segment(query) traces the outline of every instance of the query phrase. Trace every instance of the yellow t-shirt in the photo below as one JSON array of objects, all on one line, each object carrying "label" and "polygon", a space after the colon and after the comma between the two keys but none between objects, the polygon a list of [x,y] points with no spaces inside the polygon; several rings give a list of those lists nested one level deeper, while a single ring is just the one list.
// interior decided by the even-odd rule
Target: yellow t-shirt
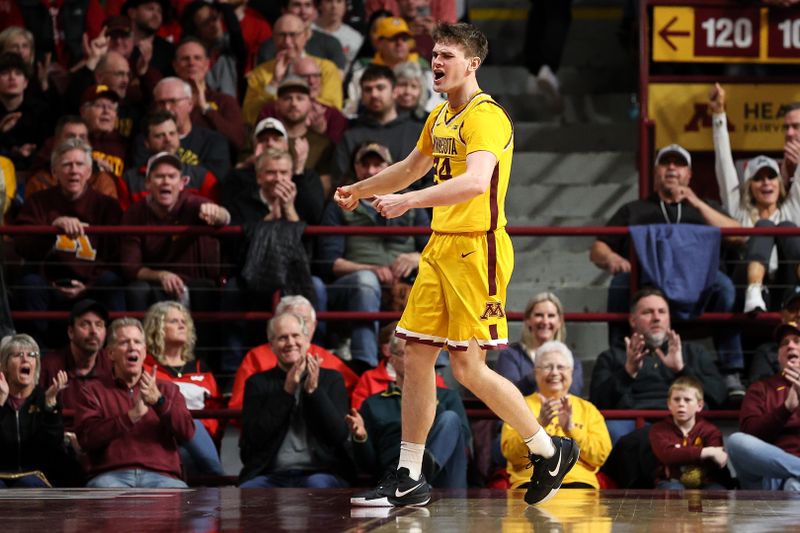
[{"label": "yellow t-shirt", "polygon": [[[550,436],[565,436],[573,438],[580,448],[580,457],[576,464],[565,477],[563,483],[583,482],[599,489],[599,484],[595,474],[604,463],[611,451],[612,445],[604,417],[592,403],[572,395],[567,395],[572,408],[573,429],[568,432],[561,428],[556,417],[544,429]],[[527,455],[528,449],[519,433],[507,424],[503,424],[501,436],[501,451],[508,461],[507,468],[513,489],[530,480],[532,471],[526,467],[529,463]],[[538,417],[542,404],[542,397],[538,392],[525,397],[528,407],[533,414]]]},{"label": "yellow t-shirt", "polygon": [[417,148],[420,152],[434,158],[435,183],[457,178],[467,170],[467,155],[479,151],[488,151],[495,155],[497,162],[490,185],[484,193],[464,202],[448,206],[437,206],[433,208],[432,230],[440,232],[459,233],[492,231],[506,226],[505,198],[509,182],[513,152],[513,123],[504,109],[485,93],[478,92],[461,108],[452,110],[446,102],[436,107],[429,116],[418,141]]}]

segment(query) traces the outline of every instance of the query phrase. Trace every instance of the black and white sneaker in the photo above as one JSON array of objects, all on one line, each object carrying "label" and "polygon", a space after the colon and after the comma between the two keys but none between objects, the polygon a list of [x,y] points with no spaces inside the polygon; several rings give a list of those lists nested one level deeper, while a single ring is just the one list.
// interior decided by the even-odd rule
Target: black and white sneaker
[{"label": "black and white sneaker", "polygon": [[538,455],[528,454],[533,468],[531,480],[527,485],[527,491],[525,495],[525,501],[530,505],[544,503],[553,497],[560,487],[565,476],[577,462],[580,450],[578,446],[572,438],[554,436],[552,440],[555,450],[554,456],[546,459]]},{"label": "black and white sneaker", "polygon": [[353,506],[372,507],[421,506],[428,504],[431,497],[431,487],[426,481],[424,475],[418,480],[413,480],[409,475],[409,470],[405,468],[396,469],[392,468],[384,476],[375,489],[355,495],[350,499]]}]

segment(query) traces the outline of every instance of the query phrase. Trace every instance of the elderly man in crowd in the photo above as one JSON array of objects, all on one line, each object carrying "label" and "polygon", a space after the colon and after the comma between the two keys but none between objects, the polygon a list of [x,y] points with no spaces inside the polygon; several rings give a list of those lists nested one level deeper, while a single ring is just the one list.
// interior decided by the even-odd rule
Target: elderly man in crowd
[{"label": "elderly man in crowd", "polygon": [[240,444],[241,458],[244,465],[240,476],[241,488],[301,487],[314,488],[339,488],[347,486],[347,478],[352,476],[353,468],[347,457],[346,448],[349,434],[345,419],[350,405],[342,376],[338,372],[321,367],[321,358],[309,353],[309,333],[303,319],[291,313],[274,316],[268,325],[268,333],[270,344],[278,359],[276,368],[252,376],[246,383],[243,410],[243,428]]},{"label": "elderly man in crowd", "polygon": [[[611,451],[611,440],[603,416],[592,403],[569,393],[575,363],[573,355],[567,346],[559,341],[548,341],[536,350],[534,375],[538,391],[526,397],[526,403],[548,434],[572,437],[581,447],[581,455],[575,466],[564,479],[562,488],[600,488],[596,475]],[[507,424],[503,425],[501,440],[502,451],[508,462],[508,469],[512,488],[519,488],[529,481],[530,475],[526,467],[529,462],[527,458],[527,448],[519,433]]]},{"label": "elderly man in crowd", "polygon": [[730,436],[727,443],[729,457],[743,489],[758,490],[783,490],[800,491],[800,329],[797,322],[788,322],[777,327],[775,336],[778,343],[778,356],[779,372],[772,376],[760,380],[750,385],[744,398],[740,412],[740,432]]},{"label": "elderly man in crowd", "polygon": [[112,375],[91,381],[80,393],[75,413],[77,439],[89,458],[89,488],[182,488],[187,486],[181,479],[181,466],[178,448],[180,444],[191,439],[195,430],[194,423],[178,387],[172,382],[156,379],[155,373],[142,372],[146,353],[144,333],[141,323],[137,319],[123,318],[113,321],[109,328],[109,355],[112,361]]},{"label": "elderly man in crowd", "polygon": [[[116,200],[97,192],[88,186],[92,168],[92,148],[81,139],[70,139],[54,148],[51,168],[59,184],[34,194],[25,203],[16,222],[20,225],[52,225],[59,229],[56,239],[51,235],[22,235],[15,237],[16,252],[28,261],[28,270],[18,283],[22,286],[16,294],[16,308],[28,311],[40,311],[63,308],[69,309],[78,297],[92,294],[113,310],[125,310],[124,292],[115,288],[120,287],[121,278],[114,270],[118,250],[114,239],[109,236],[85,234],[86,225],[116,225],[120,222],[121,210]],[[48,329],[48,321],[38,320],[33,323],[35,335],[45,335]]]},{"label": "elderly man in crowd", "polygon": [[[190,164],[203,166],[218,177],[227,175],[230,167],[230,152],[226,138],[215,131],[193,124],[191,114],[194,107],[192,86],[178,77],[168,77],[159,81],[154,90],[153,98],[156,109],[170,112],[174,115],[180,141],[178,154],[182,162]],[[149,156],[144,140],[141,134],[135,139],[130,163],[137,166],[145,164]]]},{"label": "elderly man in crowd", "polygon": [[[299,295],[290,295],[282,297],[274,311],[275,316],[286,313],[293,313],[303,318],[308,333],[309,353],[321,359],[321,367],[337,371],[342,375],[347,390],[352,391],[359,377],[335,355],[313,341],[318,324],[314,308],[309,300]],[[246,381],[253,375],[274,368],[278,360],[269,342],[256,346],[247,353],[236,371],[229,407],[233,409],[242,408]]]}]

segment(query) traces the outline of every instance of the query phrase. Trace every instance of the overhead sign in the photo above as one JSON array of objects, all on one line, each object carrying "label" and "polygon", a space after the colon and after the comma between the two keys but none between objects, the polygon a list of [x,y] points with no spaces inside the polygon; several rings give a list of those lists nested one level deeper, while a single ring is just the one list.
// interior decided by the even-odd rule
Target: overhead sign
[{"label": "overhead sign", "polygon": [[[742,151],[781,152],[783,147],[783,123],[788,103],[800,102],[800,86],[792,84],[732,84],[726,86],[726,108],[730,137],[733,150]],[[713,151],[712,124],[708,97],[711,86],[707,84],[656,84],[649,84],[648,115],[655,123],[655,143],[658,148],[675,142],[690,150]]]},{"label": "overhead sign", "polygon": [[707,62],[800,63],[800,9],[752,7],[671,7],[655,6],[653,10],[652,57],[653,62]]}]

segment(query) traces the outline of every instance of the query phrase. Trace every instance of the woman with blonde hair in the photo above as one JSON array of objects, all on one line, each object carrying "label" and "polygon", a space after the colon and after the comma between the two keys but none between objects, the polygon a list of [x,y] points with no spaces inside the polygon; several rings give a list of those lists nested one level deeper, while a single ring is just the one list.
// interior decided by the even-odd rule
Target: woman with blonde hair
[{"label": "woman with blonde hair", "polygon": [[[178,386],[190,410],[205,409],[208,400],[216,398],[218,394],[217,384],[213,375],[203,362],[195,359],[196,330],[188,309],[180,303],[172,301],[164,301],[152,305],[146,313],[144,321],[144,329],[148,355],[145,361],[145,371],[151,371],[154,366],[157,370],[157,378],[172,381]],[[215,475],[223,475],[223,471],[217,449],[211,436],[217,432],[219,422],[215,419],[194,420],[196,432],[193,438],[181,446],[180,454],[186,472]]]},{"label": "woman with blonde hair", "polygon": [[[551,292],[541,292],[531,298],[525,308],[520,342],[513,343],[499,353],[495,367],[496,371],[514,383],[523,395],[528,395],[538,390],[534,374],[535,351],[546,342],[555,340],[566,342],[566,328],[562,303],[558,297]],[[579,397],[583,387],[583,370],[580,362],[576,360],[570,392]]]},{"label": "woman with blonde hair", "polygon": [[[744,167],[744,180],[740,183],[731,150],[725,110],[725,90],[717,83],[709,95],[712,117],[716,175],[723,206],[731,216],[744,227],[796,227],[800,222],[800,188],[797,183],[798,172],[786,177],[796,181],[787,192],[778,162],[770,157],[760,155],[749,160]],[[745,264],[738,269],[735,279],[746,278],[747,286],[745,291],[743,311],[748,314],[767,310],[765,282],[773,281],[776,287],[795,287],[800,279],[800,235],[751,235],[746,241],[744,256]],[[800,104],[791,104],[785,111],[787,116],[800,113]],[[771,301],[779,305],[783,298],[778,295]]]}]

